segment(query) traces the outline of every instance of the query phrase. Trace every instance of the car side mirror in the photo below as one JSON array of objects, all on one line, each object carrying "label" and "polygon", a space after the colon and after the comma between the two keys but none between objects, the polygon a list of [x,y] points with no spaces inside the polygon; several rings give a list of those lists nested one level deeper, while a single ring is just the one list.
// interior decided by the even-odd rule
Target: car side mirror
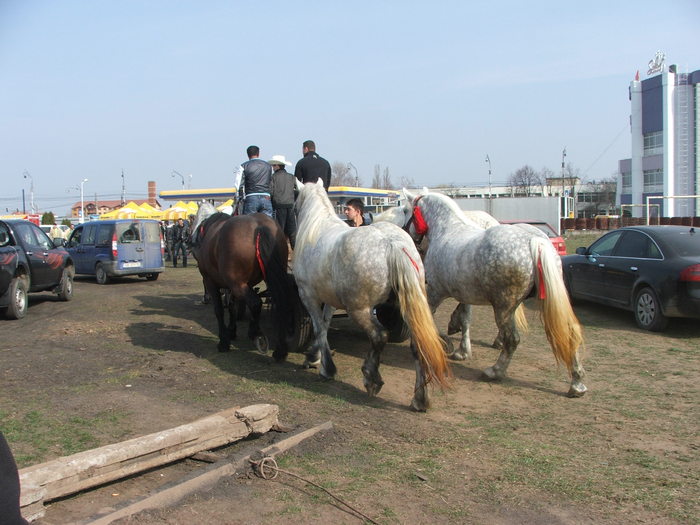
[{"label": "car side mirror", "polygon": [[58,237],[53,239],[53,243],[54,247],[63,247],[67,244],[66,243],[65,239],[59,238]]},{"label": "car side mirror", "polygon": [[576,254],[581,255],[586,255],[587,253],[587,248],[585,247],[578,247],[575,252]]}]

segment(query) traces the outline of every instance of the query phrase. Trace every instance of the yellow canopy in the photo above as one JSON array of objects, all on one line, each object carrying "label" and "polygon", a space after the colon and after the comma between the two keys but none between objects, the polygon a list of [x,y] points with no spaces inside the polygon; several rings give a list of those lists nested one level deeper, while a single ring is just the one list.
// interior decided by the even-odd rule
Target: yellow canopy
[{"label": "yellow canopy", "polygon": [[216,207],[216,208],[218,211],[222,211],[226,208],[231,207],[233,207],[234,203],[234,200],[232,199],[228,199],[228,200]]}]

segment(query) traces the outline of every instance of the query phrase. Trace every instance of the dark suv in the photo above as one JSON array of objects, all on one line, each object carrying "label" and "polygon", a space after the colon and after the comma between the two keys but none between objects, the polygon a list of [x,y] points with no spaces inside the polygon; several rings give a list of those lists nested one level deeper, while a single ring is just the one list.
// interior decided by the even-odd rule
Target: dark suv
[{"label": "dark suv", "polygon": [[55,244],[39,227],[29,221],[17,219],[0,220],[0,308],[5,309],[7,318],[20,319],[26,315],[28,303],[27,292],[53,291],[62,300],[67,301],[72,298],[74,269],[73,260],[58,239]]}]

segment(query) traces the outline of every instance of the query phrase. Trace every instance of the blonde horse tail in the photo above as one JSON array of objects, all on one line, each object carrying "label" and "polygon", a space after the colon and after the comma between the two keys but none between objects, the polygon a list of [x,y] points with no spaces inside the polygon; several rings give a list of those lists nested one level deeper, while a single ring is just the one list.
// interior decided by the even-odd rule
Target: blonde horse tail
[{"label": "blonde horse tail", "polygon": [[563,279],[560,261],[551,244],[545,240],[533,236],[530,244],[532,256],[535,262],[535,271],[539,298],[542,299],[542,313],[546,335],[557,361],[565,364],[571,374],[577,357],[578,349],[583,341],[582,330],[579,322],[572,309]]},{"label": "blonde horse tail", "polygon": [[528,323],[525,315],[524,308],[522,302],[516,309],[514,314],[514,318],[516,326],[519,332],[527,332],[529,329]]},{"label": "blonde horse tail", "polygon": [[426,383],[434,382],[443,388],[449,386],[449,379],[451,375],[442,341],[437,330],[431,311],[427,302],[422,262],[417,254],[411,255],[409,251],[397,244],[390,242],[388,256],[389,269],[392,286],[398,296],[401,314],[408,326],[426,375]]}]

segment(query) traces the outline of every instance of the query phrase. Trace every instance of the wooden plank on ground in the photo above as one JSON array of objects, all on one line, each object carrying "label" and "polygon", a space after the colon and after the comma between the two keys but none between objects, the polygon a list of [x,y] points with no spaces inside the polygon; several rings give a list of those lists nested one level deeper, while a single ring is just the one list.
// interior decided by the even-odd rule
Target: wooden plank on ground
[{"label": "wooden plank on ground", "polygon": [[278,405],[261,404],[242,408],[232,408],[185,425],[118,443],[86,451],[22,469],[19,473],[21,489],[20,505],[26,519],[34,519],[43,515],[43,503],[64,496],[191,456],[198,452],[219,447],[244,438],[253,433],[265,433],[278,424]]},{"label": "wooden plank on ground", "polygon": [[[119,519],[127,517],[142,511],[173,505],[183,498],[194,492],[203,490],[214,485],[217,481],[226,476],[232,476],[237,472],[242,472],[250,468],[251,454],[243,457],[223,460],[208,466],[178,482],[162,488],[149,496],[135,501],[125,503],[117,509],[98,515],[81,522],[82,524],[97,525],[107,525]],[[293,435],[258,451],[255,455],[260,457],[273,456],[286,451],[319,432],[333,429],[333,424],[329,421]]]}]

